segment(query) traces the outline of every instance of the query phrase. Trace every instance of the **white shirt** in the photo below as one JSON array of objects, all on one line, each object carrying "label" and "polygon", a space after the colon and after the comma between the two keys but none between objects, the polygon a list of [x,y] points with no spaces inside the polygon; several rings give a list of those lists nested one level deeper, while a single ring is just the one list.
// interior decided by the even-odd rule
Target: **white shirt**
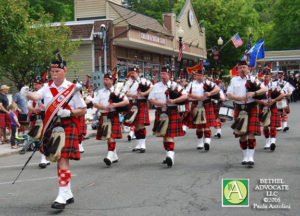
[{"label": "white shirt", "polygon": [[[41,95],[41,99],[44,99],[44,105],[47,107],[49,103],[53,98],[53,96],[50,90],[50,88],[56,88],[58,91],[59,92],[63,91],[70,87],[70,85],[72,85],[73,84],[65,79],[62,84],[58,87],[56,86],[54,82],[49,86],[50,85],[46,84],[39,90],[36,92]],[[85,108],[86,106],[85,102],[84,101],[80,96],[81,95],[77,92],[68,104],[72,110],[79,108]]]},{"label": "white shirt", "polygon": [[[207,84],[212,86],[214,88],[216,84],[208,80],[204,80],[203,82],[199,82],[196,80],[195,80],[190,83],[189,84],[186,89],[186,92],[191,92],[193,94],[197,96],[203,96],[207,99],[206,95],[205,97],[204,95],[205,91],[204,90],[204,83],[208,83]],[[190,100],[196,101],[196,99],[192,99]]]},{"label": "white shirt", "polygon": [[[167,84],[166,85],[161,82],[156,83],[153,87],[148,97],[149,100],[153,99],[154,100],[164,103],[166,103],[167,99],[167,97],[165,93],[168,88],[170,87],[175,88],[175,87],[177,84],[176,82],[169,80]],[[186,90],[184,89],[183,88],[182,94],[184,95],[186,94]],[[167,106],[178,106],[175,104],[167,104]],[[160,106],[155,106],[158,107]]]},{"label": "white shirt", "polygon": [[[229,86],[227,90],[227,95],[230,94],[241,97],[246,97],[247,90],[245,85],[247,81],[247,77],[242,78],[241,76],[237,76],[232,78]],[[255,80],[255,82],[260,83],[262,87],[263,86],[259,80],[252,76],[250,76],[251,78],[251,80]],[[248,98],[246,103],[250,103],[255,101],[256,100],[252,98]],[[234,101],[238,104],[243,104],[246,102],[240,101]]]},{"label": "white shirt", "polygon": [[[128,94],[127,93],[135,95],[139,93],[137,90],[140,82],[144,82],[148,81],[144,78],[137,77],[139,78],[135,80],[131,78],[127,79],[129,80],[127,81],[122,89],[122,91],[124,94]],[[146,98],[142,96],[138,96],[137,100],[138,99],[144,99]],[[132,97],[128,97],[128,99],[132,100],[133,99]],[[154,86],[153,85],[150,81],[149,83],[151,83],[150,87]]]},{"label": "white shirt", "polygon": [[[113,85],[110,89],[104,88],[100,89],[98,92],[97,96],[94,98],[93,103],[95,103],[99,104],[103,106],[108,106],[110,104],[109,99],[111,92],[114,92],[116,90]],[[107,111],[105,110],[100,109],[98,110],[102,113],[107,113]],[[116,111],[116,110],[114,107],[110,112]],[[128,99],[127,98],[124,94],[124,99]],[[116,93],[118,93],[117,91]]]}]

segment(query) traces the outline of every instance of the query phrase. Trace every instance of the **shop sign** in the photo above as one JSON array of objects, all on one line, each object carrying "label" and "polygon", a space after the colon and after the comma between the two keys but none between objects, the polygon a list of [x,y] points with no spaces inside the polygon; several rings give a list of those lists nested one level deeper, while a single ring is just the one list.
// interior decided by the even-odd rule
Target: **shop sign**
[{"label": "shop sign", "polygon": [[166,39],[150,34],[141,32],[140,34],[140,38],[143,40],[151,41],[152,42],[165,45],[166,43]]}]

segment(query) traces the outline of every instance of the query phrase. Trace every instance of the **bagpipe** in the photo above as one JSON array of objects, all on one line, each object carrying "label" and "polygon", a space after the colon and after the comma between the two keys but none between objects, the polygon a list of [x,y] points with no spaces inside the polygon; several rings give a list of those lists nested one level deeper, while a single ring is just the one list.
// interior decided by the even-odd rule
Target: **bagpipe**
[{"label": "bagpipe", "polygon": [[[210,81],[206,81],[208,80],[204,81],[203,86],[205,92],[209,92],[213,90],[216,85],[212,85],[215,84]],[[220,98],[220,94],[218,91],[218,93],[209,97],[211,99],[219,100]]]},{"label": "bagpipe", "polygon": [[[255,78],[255,77],[248,76],[247,79],[245,86],[248,93],[249,92],[253,92],[257,91],[261,89],[260,83],[257,82]],[[262,95],[257,95],[253,97],[253,99],[262,100],[262,99],[266,99],[266,95],[264,94]]]},{"label": "bagpipe", "polygon": [[[171,82],[171,84],[165,92],[166,96],[173,100],[178,98],[182,96],[182,93],[184,89],[183,87],[175,82]],[[175,103],[178,105],[182,105],[187,103],[188,99],[185,100],[181,102]]]},{"label": "bagpipe", "polygon": [[[111,92],[109,98],[109,102],[112,103],[118,103],[123,101],[125,96],[123,93],[117,92]],[[119,112],[128,112],[129,110],[129,105],[126,105],[122,107],[116,107],[115,109]]]},{"label": "bagpipe", "polygon": [[142,78],[140,82],[139,83],[137,90],[139,92],[145,92],[149,90],[152,84],[151,81]]}]

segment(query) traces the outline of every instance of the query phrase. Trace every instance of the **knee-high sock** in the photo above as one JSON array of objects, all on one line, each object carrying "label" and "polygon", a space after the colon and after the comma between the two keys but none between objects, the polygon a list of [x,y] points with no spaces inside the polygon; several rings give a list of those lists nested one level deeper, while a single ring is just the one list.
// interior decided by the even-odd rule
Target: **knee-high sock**
[{"label": "knee-high sock", "polygon": [[276,128],[271,128],[270,133],[270,137],[272,138],[276,138],[277,132]]},{"label": "knee-high sock", "polygon": [[239,140],[240,144],[240,148],[244,150],[248,148],[248,141],[246,140],[243,141]]},{"label": "knee-high sock", "polygon": [[136,130],[135,129],[135,133],[136,139],[145,139],[146,137],[146,132],[147,134],[146,128],[142,128],[144,129]]},{"label": "knee-high sock", "polygon": [[282,113],[282,122],[287,122],[288,120],[288,115],[284,113],[283,115]]},{"label": "knee-high sock", "polygon": [[198,139],[202,138],[204,134],[204,132],[202,130],[198,131],[197,129],[196,134]]},{"label": "knee-high sock", "polygon": [[269,127],[264,127],[263,132],[263,133],[265,137],[265,138],[269,138],[270,136],[270,132]]},{"label": "knee-high sock", "polygon": [[116,142],[110,142],[106,143],[108,144],[108,151],[114,151],[116,146]]},{"label": "knee-high sock", "polygon": [[218,124],[215,126],[215,129],[221,129],[222,128],[222,124],[221,121],[217,121],[216,123]]},{"label": "knee-high sock", "polygon": [[71,179],[71,174],[70,169],[62,169],[58,168],[59,185],[60,187],[64,187],[68,186],[69,183]]},{"label": "knee-high sock", "polygon": [[211,134],[211,130],[209,129],[207,130],[205,130],[204,133],[204,137],[206,138],[210,138],[212,133]]},{"label": "knee-high sock", "polygon": [[248,139],[248,149],[254,149],[256,145],[256,139]]},{"label": "knee-high sock", "polygon": [[166,151],[174,151],[174,149],[175,143],[173,142],[164,142],[163,145],[164,143],[164,147]]}]

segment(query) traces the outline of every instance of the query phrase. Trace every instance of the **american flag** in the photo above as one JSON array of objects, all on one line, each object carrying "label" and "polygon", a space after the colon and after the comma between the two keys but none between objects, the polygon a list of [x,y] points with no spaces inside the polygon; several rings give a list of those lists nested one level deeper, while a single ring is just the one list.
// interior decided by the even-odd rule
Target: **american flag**
[{"label": "american flag", "polygon": [[243,44],[243,42],[238,33],[236,34],[235,35],[232,39],[231,39],[235,47],[236,48],[237,48]]},{"label": "american flag", "polygon": [[[181,45],[179,53],[177,60],[177,62],[180,62],[182,57],[183,47],[184,49],[184,45],[181,41]],[[179,45],[180,47],[180,44]]]}]

